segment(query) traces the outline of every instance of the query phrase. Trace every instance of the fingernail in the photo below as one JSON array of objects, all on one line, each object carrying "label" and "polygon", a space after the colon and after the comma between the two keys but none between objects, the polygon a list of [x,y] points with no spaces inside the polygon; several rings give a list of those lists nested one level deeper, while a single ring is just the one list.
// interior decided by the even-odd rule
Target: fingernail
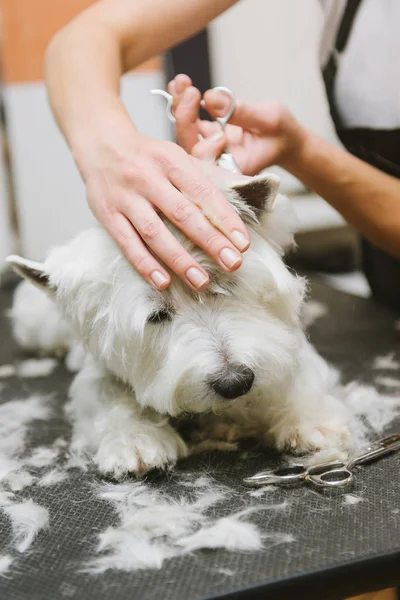
[{"label": "fingernail", "polygon": [[249,246],[249,242],[247,238],[240,231],[234,230],[231,234],[231,240],[240,251],[244,251]]},{"label": "fingernail", "polygon": [[219,95],[214,98],[214,96],[211,103],[213,108],[216,110],[220,110],[227,109],[229,105],[227,100],[224,96],[220,95]]},{"label": "fingernail", "polygon": [[216,142],[222,140],[224,138],[224,134],[223,132],[219,132],[215,134],[209,139],[213,142]]},{"label": "fingernail", "polygon": [[187,88],[182,98],[182,104],[186,105],[190,104],[193,100],[196,93],[194,89],[192,88]]},{"label": "fingernail", "polygon": [[156,270],[151,273],[150,277],[153,282],[157,288],[161,288],[168,280],[166,276],[161,272],[157,270]]},{"label": "fingernail", "polygon": [[220,251],[219,255],[221,260],[224,264],[226,267],[231,268],[235,266],[239,263],[241,262],[241,257],[235,252],[231,249],[229,248],[225,248]]},{"label": "fingernail", "polygon": [[194,267],[192,267],[187,270],[186,275],[187,278],[190,282],[196,289],[200,289],[202,286],[208,282],[208,277],[205,276],[201,271]]}]

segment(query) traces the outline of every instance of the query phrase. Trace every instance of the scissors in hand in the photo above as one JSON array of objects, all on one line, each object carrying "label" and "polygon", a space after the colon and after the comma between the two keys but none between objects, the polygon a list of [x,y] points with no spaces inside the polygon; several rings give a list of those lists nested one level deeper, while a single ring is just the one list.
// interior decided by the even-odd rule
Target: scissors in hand
[{"label": "scissors in hand", "polygon": [[363,453],[353,458],[346,463],[338,461],[334,462],[323,463],[308,467],[301,465],[290,465],[267,472],[261,472],[244,479],[245,484],[256,487],[273,484],[283,485],[304,483],[308,483],[320,489],[335,488],[347,488],[351,486],[354,481],[353,468],[358,465],[363,464],[386,454],[400,449],[400,433],[377,441],[365,449]]},{"label": "scissors in hand", "polygon": [[[222,86],[216,86],[213,90],[225,93],[230,98],[230,105],[226,114],[222,117],[216,117],[216,120],[220,125],[224,133],[225,128],[236,107],[236,102],[233,93],[229,88]],[[241,172],[234,159],[231,153],[230,154],[226,147],[217,160],[217,165],[235,173],[241,173]],[[154,89],[150,92],[155,95],[162,95],[167,101],[166,110],[167,116],[172,123],[176,123],[176,119],[172,112],[173,96],[164,90],[158,89]]]}]

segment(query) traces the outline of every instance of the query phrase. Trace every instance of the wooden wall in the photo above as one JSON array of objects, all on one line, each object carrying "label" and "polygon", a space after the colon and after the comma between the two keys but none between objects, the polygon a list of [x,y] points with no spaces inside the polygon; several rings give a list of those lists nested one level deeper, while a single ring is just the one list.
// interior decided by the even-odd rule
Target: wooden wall
[{"label": "wooden wall", "polygon": [[[3,76],[6,83],[17,83],[39,81],[44,79],[43,59],[45,50],[52,36],[80,12],[92,4],[94,0],[1,0],[3,39]],[[142,65],[138,70],[157,70],[161,69],[160,59],[156,58]]]}]

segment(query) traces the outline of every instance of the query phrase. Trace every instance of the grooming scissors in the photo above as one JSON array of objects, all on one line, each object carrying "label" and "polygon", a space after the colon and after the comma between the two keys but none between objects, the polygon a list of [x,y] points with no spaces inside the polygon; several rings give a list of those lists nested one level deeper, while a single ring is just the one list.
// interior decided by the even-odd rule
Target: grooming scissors
[{"label": "grooming scissors", "polygon": [[[224,93],[230,98],[230,105],[226,114],[222,117],[216,117],[215,119],[220,125],[223,132],[225,132],[225,128],[236,107],[236,103],[234,95],[229,88],[222,86],[218,86],[213,88],[214,91],[219,91]],[[241,174],[241,172],[228,148],[225,149],[217,160],[217,165],[235,173]],[[156,95],[161,95],[167,100],[166,111],[168,119],[173,123],[176,123],[176,119],[172,112],[173,96],[164,90],[158,89],[154,89],[149,93]]]},{"label": "grooming scissors", "polygon": [[320,489],[337,488],[348,488],[354,483],[354,477],[353,468],[358,465],[363,464],[380,457],[388,453],[400,450],[400,433],[384,438],[373,443],[369,446],[359,455],[346,462],[336,461],[326,462],[308,467],[294,464],[286,466],[270,471],[261,472],[244,479],[245,484],[256,487],[273,484],[286,485],[304,483],[308,483]]}]

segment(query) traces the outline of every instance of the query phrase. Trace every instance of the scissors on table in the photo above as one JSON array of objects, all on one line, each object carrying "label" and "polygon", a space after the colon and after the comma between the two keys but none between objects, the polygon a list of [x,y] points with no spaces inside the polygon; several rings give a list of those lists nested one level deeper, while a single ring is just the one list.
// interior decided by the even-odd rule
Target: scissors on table
[{"label": "scissors on table", "polygon": [[[230,105],[227,113],[222,117],[216,117],[216,120],[220,125],[224,133],[225,128],[236,107],[236,103],[235,98],[232,92],[229,88],[222,86],[216,86],[213,90],[225,93],[230,98]],[[240,175],[241,172],[234,159],[231,153],[230,154],[226,147],[217,160],[217,164],[218,166],[229,170]],[[166,111],[168,117],[171,122],[175,124],[176,119],[172,112],[173,96],[164,90],[158,89],[153,89],[150,93],[163,96],[167,100]]]},{"label": "scissors on table", "polygon": [[346,462],[337,461],[333,462],[326,462],[308,467],[295,464],[282,467],[271,471],[261,472],[244,479],[245,484],[256,487],[273,484],[286,485],[304,483],[308,483],[320,489],[349,488],[354,481],[354,477],[353,468],[358,465],[363,464],[386,454],[400,449],[400,433],[375,441],[359,455]]}]

